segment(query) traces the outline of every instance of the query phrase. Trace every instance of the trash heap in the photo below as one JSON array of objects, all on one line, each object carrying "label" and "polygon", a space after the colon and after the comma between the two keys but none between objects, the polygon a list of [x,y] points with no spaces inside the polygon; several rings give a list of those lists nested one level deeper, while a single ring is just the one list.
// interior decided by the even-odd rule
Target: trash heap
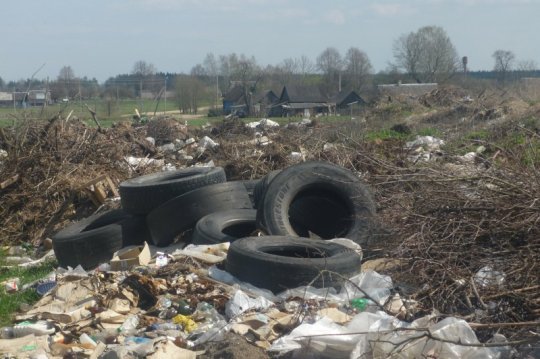
[{"label": "trash heap", "polygon": [[[365,129],[355,123],[289,126],[281,129],[256,125],[253,130],[232,122],[203,131],[169,136],[160,143],[160,130],[149,134],[147,126],[137,127],[118,125],[111,129],[94,129],[73,120],[52,119],[50,124],[30,124],[20,131],[5,128],[0,135],[0,153],[2,238],[14,242],[49,243],[44,239],[92,214],[99,205],[98,217],[108,212],[102,207],[118,209],[112,214],[126,217],[119,236],[117,225],[114,230],[117,246],[93,267],[85,268],[88,280],[101,308],[111,308],[120,314],[114,334],[118,343],[127,337],[117,333],[133,309],[139,319],[134,337],[156,339],[144,353],[183,348],[204,356],[227,357],[222,351],[250,342],[273,351],[245,352],[256,345],[242,347],[244,357],[264,357],[291,350],[291,356],[346,356],[363,351],[355,345],[367,339],[374,357],[398,356],[411,350],[409,357],[419,356],[415,348],[430,348],[422,356],[441,350],[439,357],[465,356],[477,352],[488,357],[511,357],[510,347],[519,351],[518,357],[539,356],[535,348],[540,311],[538,278],[539,196],[533,146],[537,133],[526,122],[539,116],[537,108],[523,116],[496,128],[486,127],[470,138],[459,132],[457,122],[451,122],[452,132],[441,132],[430,141],[409,146],[401,139],[366,140]],[[216,213],[211,213],[202,227],[193,227],[193,233],[173,233],[172,242],[198,234],[195,245],[175,254],[172,246],[153,247],[152,232],[135,224],[146,223],[147,214],[126,214],[114,190],[123,180],[165,169],[173,170],[204,164],[223,167],[227,184],[241,180],[249,202],[250,223],[263,223],[264,216],[257,219],[258,206],[275,170],[280,171],[295,163],[314,160],[332,162],[351,171],[372,187],[379,224],[371,228],[373,241],[358,240],[367,256],[362,273],[367,271],[373,255],[386,264],[374,269],[393,278],[390,293],[382,309],[365,296],[339,298],[343,282],[333,291],[327,288],[320,299],[301,289],[284,300],[279,292],[268,293],[262,287],[240,283],[228,271],[223,238],[238,238],[238,233],[224,233],[214,226]],[[173,276],[179,275],[178,283],[203,283],[177,295],[157,286],[156,304],[162,296],[168,296],[177,315],[183,299],[196,314],[198,302],[192,298],[219,287],[220,303],[204,297],[199,300],[212,305],[228,325],[222,342],[210,340],[192,348],[197,338],[179,328],[188,344],[174,343],[178,333],[153,338],[144,317],[154,317],[156,322],[177,324],[133,300],[128,313],[109,305],[107,286],[134,284],[123,280],[135,274],[177,289]],[[73,351],[99,352],[85,347],[90,339],[101,348],[99,321],[88,305],[84,313],[93,324],[78,332],[52,314],[26,316],[27,307],[14,323],[47,321],[36,326],[37,334],[29,344],[20,338],[5,339],[2,352],[21,352],[20,356],[31,356],[41,344],[61,334],[58,343]],[[239,316],[247,321],[242,338],[230,333],[235,320],[227,316],[226,307],[240,289],[261,308],[272,302],[269,309],[251,309]],[[326,204],[309,205],[310,191],[303,191],[304,201],[281,213],[314,213],[311,224],[317,223],[317,208],[327,208],[339,215],[341,206],[327,197]],[[132,259],[136,264],[114,264],[111,256],[143,253],[145,241],[150,244],[148,260]],[[282,314],[268,314],[272,309],[299,318],[293,325],[275,325],[270,336],[267,325],[280,320]],[[54,312],[55,292],[67,279],[56,273],[56,287],[46,296],[50,314]],[[305,224],[298,220],[292,228],[313,241],[324,233],[305,229]],[[189,266],[189,271],[159,277],[159,273],[180,264]],[[368,330],[351,323],[360,315],[374,326]],[[510,136],[524,140],[507,149],[500,141]],[[325,317],[318,311],[331,308],[333,323],[317,323]],[[205,135],[218,145],[197,151]],[[217,249],[200,246],[215,237],[221,232]],[[470,124],[473,115],[459,112],[459,123]],[[257,235],[257,224],[242,231],[241,235]],[[6,337],[25,331],[14,327],[5,329]],[[442,340],[434,334],[448,330],[454,333]],[[264,221],[273,227],[280,222],[268,217]],[[348,226],[334,226],[335,235]],[[192,320],[201,326],[203,321],[195,315]],[[317,335],[302,325],[317,330],[324,327]],[[108,185],[103,175],[110,177],[114,185]],[[389,309],[390,302],[404,310]],[[153,291],[144,286],[141,296]],[[357,274],[345,276],[355,283]],[[5,285],[14,288],[18,285],[15,280]],[[86,189],[80,187],[100,178]],[[37,292],[44,293],[50,282]],[[122,242],[130,237],[136,243]],[[280,198],[276,189],[272,199]],[[393,350],[384,344],[394,343]],[[157,164],[148,166],[143,160]],[[245,219],[230,215],[233,220]]]},{"label": "trash heap", "polygon": [[[289,352],[298,357],[366,358],[409,357],[431,356],[449,358],[505,358],[514,353],[500,334],[489,341],[499,346],[484,348],[466,321],[451,317],[441,320],[435,313],[409,322],[404,320],[415,311],[417,303],[406,301],[393,292],[394,285],[391,278],[368,269],[348,279],[339,289],[302,286],[277,293],[270,292],[239,280],[220,268],[227,255],[227,245],[218,244],[210,246],[194,245],[170,253],[164,262],[162,254],[157,254],[142,265],[134,264],[128,270],[114,271],[108,263],[88,272],[80,268],[57,269],[55,284],[32,309],[16,317],[18,324],[2,329],[0,352],[18,357],[67,357],[122,358],[126,357],[179,358],[211,357],[212,353],[205,351],[211,343],[223,341],[233,333],[243,336],[248,342],[264,350],[270,355],[282,355]],[[146,246],[141,251],[160,250]],[[261,350],[258,357],[267,357]]]}]

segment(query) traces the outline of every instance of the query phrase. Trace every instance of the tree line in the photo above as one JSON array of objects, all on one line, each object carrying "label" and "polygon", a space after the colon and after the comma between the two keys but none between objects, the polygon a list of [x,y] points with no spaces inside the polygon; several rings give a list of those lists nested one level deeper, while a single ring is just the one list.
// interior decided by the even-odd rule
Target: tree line
[{"label": "tree line", "polygon": [[375,74],[367,53],[358,47],[352,47],[342,54],[334,47],[325,48],[314,60],[304,55],[294,58],[287,58],[275,65],[260,65],[254,56],[233,53],[222,55],[208,53],[202,61],[192,67],[189,73],[171,73],[159,72],[153,64],[142,60],[136,61],[130,72],[112,77],[100,85],[96,79],[77,76],[71,66],[63,66],[55,80],[38,80],[34,79],[6,82],[0,78],[0,91],[22,91],[28,88],[49,88],[52,100],[101,97],[112,99],[137,98],[146,93],[154,97],[169,96],[173,91],[179,108],[185,112],[196,112],[201,102],[219,105],[221,96],[229,90],[231,83],[240,86],[245,95],[256,93],[262,89],[279,89],[285,85],[318,86],[322,94],[333,95],[340,89],[367,91],[377,83],[408,82],[424,83],[431,82],[445,83],[460,74],[466,74],[471,77],[492,79],[503,85],[513,79],[515,73],[525,75],[538,76],[538,64],[533,60],[518,60],[512,51],[500,49],[495,50],[492,55],[494,63],[493,70],[484,72],[469,72],[467,56],[460,57],[450,38],[442,27],[436,26],[425,26],[397,38],[393,44],[393,59],[386,70]]}]

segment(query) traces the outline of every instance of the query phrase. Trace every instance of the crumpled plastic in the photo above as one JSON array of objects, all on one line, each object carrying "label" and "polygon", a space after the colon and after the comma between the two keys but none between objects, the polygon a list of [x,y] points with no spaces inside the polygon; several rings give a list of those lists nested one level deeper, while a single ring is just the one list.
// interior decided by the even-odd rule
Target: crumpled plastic
[{"label": "crumpled plastic", "polygon": [[[460,358],[467,359],[479,358],[494,359],[508,357],[511,349],[503,346],[498,348],[485,348],[473,345],[480,344],[475,334],[466,321],[452,317],[448,317],[436,324],[432,324],[432,317],[428,316],[418,319],[412,323],[403,322],[381,311],[375,313],[363,312],[357,315],[346,325],[342,326],[335,323],[328,317],[324,317],[314,323],[304,323],[293,330],[290,334],[275,341],[269,350],[282,354],[291,351],[307,349],[336,358],[371,359],[394,358],[398,359],[427,357],[456,359]],[[431,338],[440,338],[446,341],[437,340]],[[504,341],[499,338],[499,342]]]},{"label": "crumpled plastic", "polygon": [[234,318],[243,313],[249,310],[255,309],[258,310],[263,311],[274,305],[274,303],[261,296],[254,299],[250,297],[245,293],[241,290],[237,290],[234,294],[232,298],[226,303],[225,308],[225,313],[228,318]]}]

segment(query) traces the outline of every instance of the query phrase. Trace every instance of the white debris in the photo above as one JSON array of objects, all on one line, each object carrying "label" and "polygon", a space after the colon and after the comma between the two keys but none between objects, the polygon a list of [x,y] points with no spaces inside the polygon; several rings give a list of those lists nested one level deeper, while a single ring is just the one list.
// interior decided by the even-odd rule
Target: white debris
[{"label": "white debris", "polygon": [[2,149],[0,149],[0,159],[7,158],[8,156],[8,155],[7,151],[6,151]]},{"label": "white debris", "polygon": [[337,148],[335,144],[331,143],[325,143],[323,146],[323,151],[327,151],[334,150]]},{"label": "white debris", "polygon": [[279,123],[276,122],[269,119],[261,119],[259,123],[261,127],[266,128],[278,127],[280,126]]},{"label": "white debris", "polygon": [[196,142],[194,138],[190,138],[185,141],[185,145],[190,145]]},{"label": "white debris", "polygon": [[505,273],[496,270],[490,265],[486,265],[477,272],[474,277],[475,283],[483,287],[493,287],[502,286],[505,281]]},{"label": "white debris", "polygon": [[145,140],[153,145],[155,145],[155,140],[154,138],[149,136],[150,137],[146,137]]},{"label": "white debris", "polygon": [[246,127],[253,129],[260,128],[264,129],[277,127],[281,126],[276,122],[269,119],[261,119],[260,121],[256,121],[252,122],[246,124]]},{"label": "white debris", "polygon": [[136,168],[143,167],[149,167],[147,166],[156,167],[164,166],[165,162],[163,159],[155,159],[143,157],[143,158],[131,156],[125,156],[124,159],[130,167]]},{"label": "white debris", "polygon": [[199,142],[199,148],[207,148],[214,149],[214,148],[219,146],[219,143],[216,142],[209,137],[208,136],[204,136]]},{"label": "white debris", "polygon": [[184,141],[180,139],[175,139],[174,144],[176,149],[179,150],[181,149],[186,145]]},{"label": "white debris", "polygon": [[254,299],[250,298],[247,294],[240,290],[237,290],[231,299],[226,303],[225,308],[225,313],[228,318],[234,318],[246,311],[254,309],[256,310],[263,311],[267,309],[274,304],[274,303],[265,298],[261,296]]},{"label": "white debris", "polygon": [[266,136],[262,136],[258,137],[253,140],[249,141],[250,144],[257,146],[266,146],[272,143],[272,141]]},{"label": "white debris", "polygon": [[176,169],[176,167],[170,163],[166,163],[162,168],[162,171],[175,171]]},{"label": "white debris", "polygon": [[416,136],[416,140],[412,141],[406,143],[406,148],[411,149],[420,147],[424,147],[428,150],[434,151],[440,149],[440,147],[444,145],[445,144],[444,140],[431,136]]},{"label": "white debris", "polygon": [[170,143],[157,147],[158,150],[165,153],[170,153],[175,151],[176,149],[174,144]]},{"label": "white debris", "polygon": [[294,151],[290,153],[288,157],[290,161],[295,162],[299,162],[305,159],[302,153],[300,152],[294,152]]}]

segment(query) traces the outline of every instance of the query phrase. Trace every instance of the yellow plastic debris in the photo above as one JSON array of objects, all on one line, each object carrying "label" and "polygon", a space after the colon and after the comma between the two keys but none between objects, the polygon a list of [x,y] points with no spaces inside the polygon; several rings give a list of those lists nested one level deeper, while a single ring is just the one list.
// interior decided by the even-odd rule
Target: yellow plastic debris
[{"label": "yellow plastic debris", "polygon": [[197,326],[196,322],[192,320],[189,316],[181,315],[183,314],[179,314],[172,318],[173,323],[182,325],[184,329],[185,332],[189,333],[196,329],[198,327]]}]

